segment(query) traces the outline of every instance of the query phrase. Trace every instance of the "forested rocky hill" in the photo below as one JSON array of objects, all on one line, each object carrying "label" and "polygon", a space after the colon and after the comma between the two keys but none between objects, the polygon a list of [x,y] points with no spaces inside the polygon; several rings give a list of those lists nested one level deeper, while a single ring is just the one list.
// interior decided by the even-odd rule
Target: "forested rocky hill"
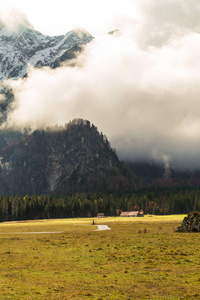
[{"label": "forested rocky hill", "polygon": [[116,153],[112,148],[106,137],[101,133],[99,133],[96,127],[88,121],[80,119],[76,119],[63,127],[48,128],[47,130],[38,130],[10,144],[8,143],[1,151],[0,156],[0,194],[3,195],[49,194],[59,195],[57,194],[84,192],[102,191],[107,192],[118,191],[127,191],[134,190],[138,184],[136,176],[119,160]]}]

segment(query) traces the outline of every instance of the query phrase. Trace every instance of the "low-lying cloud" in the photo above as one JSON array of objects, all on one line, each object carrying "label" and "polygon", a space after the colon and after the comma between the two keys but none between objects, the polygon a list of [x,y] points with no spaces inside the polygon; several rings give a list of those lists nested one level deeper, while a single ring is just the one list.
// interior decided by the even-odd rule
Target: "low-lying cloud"
[{"label": "low-lying cloud", "polygon": [[158,161],[163,161],[169,168],[169,163],[174,166],[195,168],[200,167],[200,115],[199,89],[200,77],[200,58],[199,54],[200,44],[200,6],[198,1],[166,0],[160,1],[152,0],[143,2],[138,0],[140,6],[141,16],[133,29],[129,27],[133,20],[126,16],[115,18],[115,25],[123,23],[120,29],[128,28],[122,35],[117,37],[108,35],[96,39],[86,46],[84,53],[79,57],[82,67],[64,67],[54,70],[47,68],[35,69],[30,66],[27,79],[15,81],[8,81],[7,84],[12,87],[15,93],[14,108],[8,119],[8,125],[37,128],[51,125],[67,123],[70,119],[79,118],[88,119],[97,126],[99,130],[106,134],[112,145],[116,148],[120,158],[126,160],[154,159]]},{"label": "low-lying cloud", "polygon": [[30,28],[34,28],[33,27],[28,20],[26,16],[26,15],[15,9],[11,9],[9,10],[8,9],[0,11],[0,31],[2,28],[6,28],[8,30],[13,31],[20,25],[25,26]]}]

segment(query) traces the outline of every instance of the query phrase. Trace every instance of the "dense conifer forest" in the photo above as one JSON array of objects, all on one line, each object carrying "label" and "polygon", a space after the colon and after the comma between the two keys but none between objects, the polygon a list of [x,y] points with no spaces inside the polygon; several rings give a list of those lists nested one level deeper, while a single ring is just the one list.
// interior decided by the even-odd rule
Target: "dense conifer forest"
[{"label": "dense conifer forest", "polygon": [[148,188],[139,190],[133,193],[122,194],[118,193],[114,194],[92,193],[86,193],[67,195],[60,197],[55,197],[51,195],[45,195],[39,196],[35,195],[29,196],[28,195],[21,197],[17,196],[13,197],[9,196],[0,196],[0,221],[9,221],[35,219],[58,218],[87,217],[95,217],[98,212],[103,212],[107,216],[115,216],[119,215],[121,211],[129,211],[142,209],[145,214],[185,214],[192,210],[200,210],[200,190],[189,187],[187,188]]}]

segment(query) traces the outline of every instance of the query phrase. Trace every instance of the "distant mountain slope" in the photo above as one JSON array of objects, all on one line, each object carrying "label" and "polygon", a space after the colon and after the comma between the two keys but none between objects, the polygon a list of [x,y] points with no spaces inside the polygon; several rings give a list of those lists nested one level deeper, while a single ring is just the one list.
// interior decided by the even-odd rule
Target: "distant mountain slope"
[{"label": "distant mountain slope", "polygon": [[124,164],[119,161],[115,151],[111,149],[110,145],[106,137],[99,133],[94,125],[91,125],[89,121],[79,119],[73,121],[65,127],[56,130],[36,131],[29,135],[7,146],[1,151],[0,158],[0,194],[20,195],[31,194],[39,194],[52,193],[56,194],[98,191],[116,191],[135,190],[137,183],[137,179],[129,169]]},{"label": "distant mountain slope", "polygon": [[140,178],[144,186],[148,186],[169,187],[177,186],[182,187],[190,186],[191,187],[199,187],[200,185],[200,171],[198,170],[186,170],[170,169],[166,169],[163,165],[150,161],[136,162],[132,162],[128,161],[130,162],[125,162],[138,178]]},{"label": "distant mountain slope", "polygon": [[4,28],[0,30],[0,59],[1,63],[0,76],[0,81],[2,81],[6,78],[17,78],[26,76],[28,63],[35,67],[50,66],[48,67],[54,68],[59,67],[63,61],[65,61],[74,57],[76,52],[81,50],[81,46],[89,42],[94,38],[89,33],[82,29],[76,29],[69,32],[65,35],[51,37],[43,35],[42,33],[24,26],[19,26],[17,30],[13,32],[9,32]]}]

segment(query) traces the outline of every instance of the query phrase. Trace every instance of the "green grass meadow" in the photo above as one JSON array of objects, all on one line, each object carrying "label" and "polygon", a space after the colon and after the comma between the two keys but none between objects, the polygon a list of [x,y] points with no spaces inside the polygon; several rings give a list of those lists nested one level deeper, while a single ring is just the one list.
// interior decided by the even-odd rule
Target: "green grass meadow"
[{"label": "green grass meadow", "polygon": [[0,299],[116,299],[200,299],[200,233],[178,233],[174,230],[180,225],[184,217],[182,214],[173,216],[158,216],[139,218],[129,218],[111,217],[100,219],[94,218],[95,224],[107,224],[112,230],[102,231],[95,231],[96,226],[92,225],[93,218],[46,220],[19,222],[6,222],[0,224]]}]

